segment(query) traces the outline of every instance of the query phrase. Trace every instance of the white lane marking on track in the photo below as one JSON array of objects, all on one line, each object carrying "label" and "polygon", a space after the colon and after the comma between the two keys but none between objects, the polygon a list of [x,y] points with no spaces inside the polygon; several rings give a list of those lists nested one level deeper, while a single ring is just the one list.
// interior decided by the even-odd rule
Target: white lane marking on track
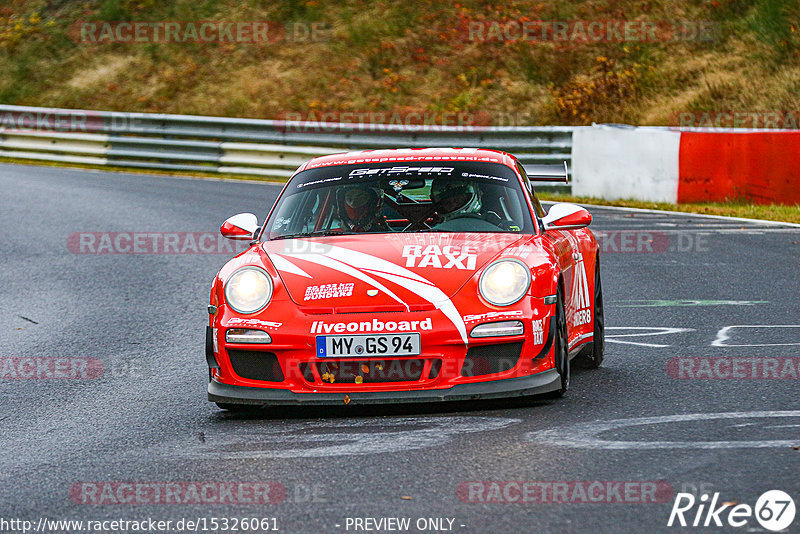
[{"label": "white lane marking on track", "polygon": [[728,344],[724,342],[729,340],[731,336],[730,331],[737,328],[742,329],[749,328],[753,329],[758,328],[795,328],[800,329],[800,325],[731,325],[718,330],[716,338],[711,344],[712,346],[719,347],[751,347],[774,346],[793,346],[800,345],[800,342],[786,343],[746,344]]},{"label": "white lane marking on track", "polygon": [[728,221],[732,221],[743,222],[761,225],[774,225],[800,228],[800,224],[778,221],[755,219],[693,213],[673,211],[613,206],[609,206],[580,203],[581,206],[593,209],[633,212],[651,214],[681,216]]},{"label": "white lane marking on track", "polygon": [[633,300],[622,300],[609,302],[608,305],[612,307],[675,307],[698,306],[748,306],[760,304],[768,304],[770,301],[736,301],[714,300],[650,300],[637,299]]},{"label": "white lane marking on track", "polygon": [[694,234],[703,235],[748,234],[757,235],[779,233],[791,233],[796,234],[800,228],[746,227],[733,228],[727,227],[710,227],[706,226],[700,227],[690,227],[678,229],[674,229],[652,228],[649,224],[648,226],[629,226],[614,228],[610,228],[600,227],[592,230],[593,232],[610,234],[614,233],[625,234],[650,234],[677,235]]},{"label": "white lane marking on track", "polygon": [[606,331],[611,330],[648,330],[652,332],[605,335],[605,342],[660,348],[670,347],[672,345],[650,343],[627,341],[616,339],[623,337],[639,337],[664,335],[694,331],[694,329],[688,328],[658,327],[606,327]]},{"label": "white lane marking on track", "polygon": [[629,441],[602,439],[599,435],[606,432],[630,427],[692,421],[723,420],[729,419],[795,417],[800,418],[800,410],[792,411],[764,411],[713,413],[702,413],[621,419],[597,422],[591,422],[568,425],[560,428],[526,433],[526,440],[541,444],[582,448],[621,450],[632,449],[719,449],[742,448],[773,448],[797,446],[800,442],[800,438],[795,440],[709,441]]},{"label": "white lane marking on track", "polygon": [[452,417],[404,417],[387,421],[379,419],[366,421],[320,421],[297,423],[283,423],[278,427],[239,428],[218,433],[205,432],[206,442],[187,447],[170,445],[170,452],[183,456],[222,459],[270,458],[309,458],[356,455],[381,454],[427,448],[444,445],[454,437],[462,434],[493,431],[521,422],[522,419],[491,417],[456,416]]}]

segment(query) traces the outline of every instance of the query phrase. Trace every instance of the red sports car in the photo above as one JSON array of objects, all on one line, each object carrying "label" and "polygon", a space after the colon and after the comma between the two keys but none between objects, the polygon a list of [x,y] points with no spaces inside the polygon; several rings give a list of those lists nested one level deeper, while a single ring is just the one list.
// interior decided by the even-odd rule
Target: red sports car
[{"label": "red sports car", "polygon": [[[537,197],[531,181],[554,179],[550,172],[529,176],[515,156],[493,150],[437,148],[364,151],[318,157],[302,165],[286,184],[262,227],[253,214],[240,214],[227,219],[220,229],[225,238],[251,240],[251,247],[228,262],[213,279],[205,353],[210,370],[208,397],[222,408],[232,410],[254,405],[336,404],[445,401],[541,394],[564,395],[570,384],[570,359],[577,356],[589,367],[600,366],[604,352],[602,296],[597,242],[588,227],[591,213],[573,204],[554,204],[546,214]],[[566,164],[559,172],[566,181]]]}]

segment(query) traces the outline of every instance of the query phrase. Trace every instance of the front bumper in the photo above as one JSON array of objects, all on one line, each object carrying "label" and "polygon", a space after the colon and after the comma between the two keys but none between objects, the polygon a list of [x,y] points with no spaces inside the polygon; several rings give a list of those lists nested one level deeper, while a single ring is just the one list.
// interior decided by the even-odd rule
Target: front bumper
[{"label": "front bumper", "polygon": [[[359,313],[311,314],[293,304],[276,302],[257,319],[248,321],[247,328],[260,327],[267,330],[272,339],[272,343],[250,345],[226,342],[225,329],[242,326],[237,316],[222,306],[207,330],[206,356],[210,371],[208,397],[210,401],[235,404],[316,405],[341,405],[347,398],[354,403],[406,403],[520,396],[551,392],[560,386],[553,370],[552,347],[553,335],[552,318],[553,306],[544,304],[541,299],[526,299],[513,309],[464,317],[467,333],[480,324],[513,319],[524,323],[522,334],[497,337],[470,338],[466,345],[453,325],[438,311],[430,310],[380,314],[377,319],[373,314]],[[316,354],[316,338],[323,322],[349,328],[353,325],[373,322],[406,321],[420,325],[422,340],[421,355],[409,357],[319,358]],[[462,308],[468,308],[471,303],[463,303]]]},{"label": "front bumper", "polygon": [[356,404],[419,403],[518,397],[548,393],[560,389],[560,377],[554,368],[529,376],[472,383],[459,384],[447,389],[420,390],[359,391],[328,393],[296,393],[283,389],[248,387],[224,384],[213,379],[208,383],[208,401],[223,403],[257,405],[333,405]]}]

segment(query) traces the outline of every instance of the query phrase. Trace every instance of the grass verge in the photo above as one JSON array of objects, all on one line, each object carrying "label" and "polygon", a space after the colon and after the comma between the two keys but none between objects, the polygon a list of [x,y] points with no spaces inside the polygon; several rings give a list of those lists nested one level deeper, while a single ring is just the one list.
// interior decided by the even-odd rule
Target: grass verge
[{"label": "grass verge", "polygon": [[589,197],[579,197],[568,195],[549,193],[539,194],[541,200],[556,202],[569,202],[579,204],[588,204],[660,210],[733,217],[796,223],[800,223],[800,205],[778,205],[774,204],[758,205],[737,201],[721,203],[696,203],[684,204],[658,203],[633,200],[608,200]]}]

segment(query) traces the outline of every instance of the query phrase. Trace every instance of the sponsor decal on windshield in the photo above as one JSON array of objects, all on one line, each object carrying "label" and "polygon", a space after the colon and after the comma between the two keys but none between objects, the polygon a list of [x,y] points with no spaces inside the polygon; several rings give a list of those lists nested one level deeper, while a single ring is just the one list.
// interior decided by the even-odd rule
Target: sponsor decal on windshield
[{"label": "sponsor decal on windshield", "polygon": [[460,175],[465,178],[474,178],[486,180],[491,180],[498,181],[506,182],[510,181],[506,178],[489,175],[477,174],[464,172]]},{"label": "sponsor decal on windshield", "polygon": [[334,177],[307,182],[298,184],[297,187],[299,189],[313,185],[330,182],[340,181],[343,178],[340,176],[338,177]]},{"label": "sponsor decal on windshield", "polygon": [[[329,166],[362,164],[375,163],[418,161],[445,161],[450,162],[454,161],[503,163],[503,157],[488,154],[482,155],[416,155],[410,156],[406,154],[392,155],[368,157],[358,157],[345,160],[334,159],[332,160],[312,161],[307,165],[306,169],[310,169]],[[473,151],[476,149],[460,149],[459,153],[464,154],[469,150]]]},{"label": "sponsor decal on windshield", "polygon": [[350,176],[379,175],[408,174],[415,174],[419,175],[426,174],[452,174],[455,168],[449,167],[420,167],[398,166],[383,168],[371,168],[355,169],[350,172]]}]

